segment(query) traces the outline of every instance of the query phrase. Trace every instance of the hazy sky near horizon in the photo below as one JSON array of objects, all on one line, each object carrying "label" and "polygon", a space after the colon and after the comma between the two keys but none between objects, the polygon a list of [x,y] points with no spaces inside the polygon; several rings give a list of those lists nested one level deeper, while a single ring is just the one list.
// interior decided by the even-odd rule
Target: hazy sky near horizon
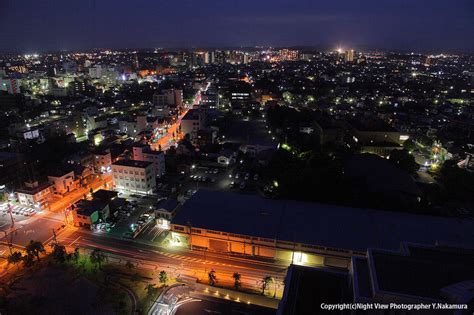
[{"label": "hazy sky near horizon", "polygon": [[0,0],[0,51],[16,51],[28,53],[50,50],[75,50],[95,48],[203,47],[230,46],[282,46],[307,45],[323,47],[372,48],[439,52],[446,51],[474,51],[474,0],[256,0],[127,0]]}]

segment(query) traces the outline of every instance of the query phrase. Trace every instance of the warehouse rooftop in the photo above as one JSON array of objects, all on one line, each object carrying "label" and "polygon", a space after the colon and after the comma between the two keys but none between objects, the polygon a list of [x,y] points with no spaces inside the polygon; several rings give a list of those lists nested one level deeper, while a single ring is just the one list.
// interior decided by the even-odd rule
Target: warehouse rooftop
[{"label": "warehouse rooftop", "polygon": [[295,201],[266,199],[256,195],[250,195],[219,191],[199,190],[185,203],[174,219],[172,223],[180,225],[190,225],[194,227],[237,234],[334,248],[364,252],[369,248],[398,249],[402,241],[425,244],[433,244],[437,242],[448,244],[453,243],[470,245],[474,244],[474,221],[467,219],[450,218],[427,216],[368,209],[351,208],[315,203],[308,203]]}]

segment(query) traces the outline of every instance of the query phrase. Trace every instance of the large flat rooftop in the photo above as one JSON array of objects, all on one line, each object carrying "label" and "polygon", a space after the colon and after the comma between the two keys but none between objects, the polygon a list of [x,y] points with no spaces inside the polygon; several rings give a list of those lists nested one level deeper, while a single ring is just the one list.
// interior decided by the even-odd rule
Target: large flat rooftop
[{"label": "large flat rooftop", "polygon": [[433,244],[437,242],[470,245],[474,244],[474,220],[426,216],[367,209],[342,207],[316,203],[310,203],[294,201],[266,199],[260,196],[218,191],[199,190],[187,201],[174,219],[172,223],[186,226],[190,223],[193,227],[238,234],[335,248],[365,252],[367,248],[398,249],[402,241],[426,244]]}]

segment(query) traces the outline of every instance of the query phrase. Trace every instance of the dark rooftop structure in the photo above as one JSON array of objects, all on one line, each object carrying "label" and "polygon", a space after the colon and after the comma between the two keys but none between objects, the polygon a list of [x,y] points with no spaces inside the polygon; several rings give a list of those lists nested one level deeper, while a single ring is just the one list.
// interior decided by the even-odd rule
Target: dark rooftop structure
[{"label": "dark rooftop structure", "polygon": [[360,131],[377,131],[392,132],[396,132],[397,130],[389,125],[387,123],[380,119],[366,119],[363,118],[359,119],[354,119],[350,121],[350,124],[355,128]]},{"label": "dark rooftop structure", "polygon": [[76,203],[77,210],[76,210],[78,214],[86,216],[90,216],[95,212],[101,212],[107,205],[107,203],[99,200],[80,200],[80,201]]},{"label": "dark rooftop structure", "polygon": [[474,285],[474,248],[457,248],[438,244],[434,246],[417,244],[403,243],[400,251],[391,251],[375,249],[369,249],[366,257],[353,257],[351,269],[354,278],[353,285],[355,302],[377,301],[382,302],[385,296],[396,297],[397,301],[439,302],[470,303],[474,305],[474,296],[472,292]]},{"label": "dark rooftop structure", "polygon": [[201,112],[199,109],[190,109],[182,119],[183,120],[195,120],[199,119],[199,114],[200,116]]},{"label": "dark rooftop structure", "polygon": [[266,199],[259,196],[201,189],[188,200],[177,214],[172,223],[185,226],[189,224],[195,227],[257,237],[261,237],[305,244],[325,246],[340,249],[364,252],[369,248],[397,249],[402,241],[426,244],[433,244],[437,242],[474,244],[474,221],[429,216],[425,216],[376,210],[342,207],[316,203],[308,203],[295,201]]},{"label": "dark rooftop structure", "polygon": [[169,212],[172,212],[178,207],[179,203],[176,199],[172,198],[168,198],[168,199],[160,201],[157,205],[157,208],[161,210],[165,210]]},{"label": "dark rooftop structure", "polygon": [[73,172],[73,168],[69,165],[64,165],[66,166],[56,168],[51,170],[48,172],[48,176],[55,177],[61,177],[69,173]]},{"label": "dark rooftop structure", "polygon": [[33,195],[50,187],[54,186],[48,182],[44,182],[40,183],[36,182],[25,182],[25,185],[15,190],[18,193],[30,194]]},{"label": "dark rooftop structure", "polygon": [[99,200],[106,202],[107,202],[117,197],[118,196],[118,192],[109,190],[101,189],[93,193],[93,198]]},{"label": "dark rooftop structure", "polygon": [[347,303],[352,302],[352,292],[349,286],[349,274],[346,272],[324,269],[300,266],[296,265],[291,265],[288,271],[285,281],[285,287],[282,299],[280,302],[277,315],[308,315],[319,314],[324,311],[320,308],[322,303],[330,304]]},{"label": "dark rooftop structure", "polygon": [[413,179],[408,173],[397,168],[390,162],[376,155],[370,154],[360,154],[352,157],[347,161],[344,168],[345,174],[349,177],[364,178],[364,182],[369,190],[376,193],[391,191],[395,192],[400,192],[413,195],[419,195],[420,193]]}]

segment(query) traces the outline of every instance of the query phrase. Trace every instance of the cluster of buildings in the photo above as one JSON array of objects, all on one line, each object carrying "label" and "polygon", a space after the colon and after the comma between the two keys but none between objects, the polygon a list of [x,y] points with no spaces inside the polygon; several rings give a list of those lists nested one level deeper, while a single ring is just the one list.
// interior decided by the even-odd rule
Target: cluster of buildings
[{"label": "cluster of buildings", "polygon": [[[474,75],[470,55],[429,55],[356,51],[351,49],[325,52],[287,48],[251,48],[237,50],[151,51],[100,51],[0,57],[0,105],[3,109],[0,143],[0,191],[7,200],[38,209],[53,209],[56,202],[71,194],[82,194],[84,198],[68,206],[67,217],[76,226],[90,228],[110,221],[127,203],[119,194],[154,196],[163,184],[174,185],[154,209],[158,225],[169,232],[167,239],[172,246],[229,254],[241,257],[281,261],[291,265],[279,314],[305,314],[325,297],[332,303],[400,301],[463,302],[464,292],[473,286],[462,281],[472,274],[472,251],[460,247],[474,243],[474,226],[470,220],[409,214],[267,198],[255,194],[199,189],[183,205],[181,186],[197,162],[226,170],[251,159],[259,169],[266,167],[277,149],[287,150],[294,156],[305,155],[293,147],[310,144],[319,148],[331,145],[364,154],[348,159],[344,166],[345,176],[360,180],[377,196],[402,196],[408,207],[420,201],[420,192],[412,177],[387,164],[387,159],[394,150],[407,149],[421,168],[434,170],[450,158],[462,169],[474,170],[474,112],[472,105]],[[248,130],[228,131],[231,119],[239,121],[258,121],[263,127],[247,138]],[[421,278],[431,280],[427,285],[411,286]],[[327,283],[327,292],[322,292],[320,283]]]}]

